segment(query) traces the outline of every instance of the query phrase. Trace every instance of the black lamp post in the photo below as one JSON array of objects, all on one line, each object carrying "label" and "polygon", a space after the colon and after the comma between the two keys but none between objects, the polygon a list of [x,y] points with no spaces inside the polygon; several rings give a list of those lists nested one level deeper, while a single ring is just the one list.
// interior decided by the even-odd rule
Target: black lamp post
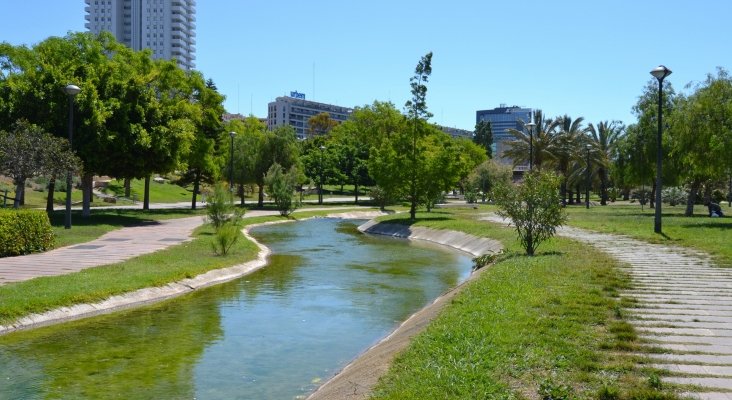
[{"label": "black lamp post", "polygon": [[319,185],[319,204],[322,205],[323,203],[323,179],[324,181],[323,172],[323,153],[326,147],[322,145],[319,147],[320,151],[320,172],[319,176],[320,180]]},{"label": "black lamp post", "polygon": [[586,159],[587,163],[586,178],[586,209],[590,209],[590,203],[589,196],[590,198],[591,175],[590,150],[592,146],[590,144],[586,144]]},{"label": "black lamp post", "polygon": [[535,123],[531,122],[528,123],[524,125],[528,130],[529,132],[529,168],[531,172],[533,169],[533,129],[536,125]]},{"label": "black lamp post", "polygon": [[229,132],[230,139],[230,167],[229,176],[230,192],[233,192],[233,152],[234,138],[236,134],[236,132],[231,131],[233,132]]},{"label": "black lamp post", "polygon": [[662,231],[661,209],[662,199],[661,190],[662,192],[662,112],[663,80],[673,72],[663,65],[660,65],[649,72],[658,80],[659,85],[658,90],[658,121],[657,142],[656,179],[655,206],[654,233],[661,233]]},{"label": "black lamp post", "polygon": [[[81,90],[77,85],[68,84],[63,89],[68,98],[68,107],[69,111],[68,118],[68,136],[69,146],[73,151],[73,110],[75,97]],[[71,219],[71,201],[72,179],[72,170],[67,171],[66,184],[66,193],[65,216],[65,229],[71,229],[72,224]]]}]

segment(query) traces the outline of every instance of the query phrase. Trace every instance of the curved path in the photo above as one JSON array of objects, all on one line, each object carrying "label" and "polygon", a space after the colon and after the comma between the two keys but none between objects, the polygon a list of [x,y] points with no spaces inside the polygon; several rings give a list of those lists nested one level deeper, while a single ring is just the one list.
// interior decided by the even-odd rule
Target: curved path
[{"label": "curved path", "polygon": [[[633,288],[621,294],[637,300],[636,306],[628,309],[630,315],[629,322],[634,325],[640,337],[649,341],[648,346],[663,349],[666,353],[648,353],[642,355],[652,361],[649,366],[670,372],[671,376],[661,378],[665,382],[686,385],[697,385],[703,389],[684,394],[701,399],[732,399],[732,270],[715,266],[708,254],[688,248],[649,243],[619,235],[600,233],[569,227],[562,227],[556,232],[560,235],[592,245],[624,264],[624,268],[632,278]],[[493,215],[483,218],[492,222],[507,223],[499,217]]]}]

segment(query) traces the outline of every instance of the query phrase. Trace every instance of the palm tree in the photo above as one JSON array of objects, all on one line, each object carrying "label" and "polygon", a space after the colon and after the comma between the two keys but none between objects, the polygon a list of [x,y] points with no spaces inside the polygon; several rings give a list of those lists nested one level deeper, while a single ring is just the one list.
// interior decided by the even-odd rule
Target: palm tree
[{"label": "palm tree", "polygon": [[587,129],[582,127],[583,117],[572,120],[573,119],[565,114],[564,116],[555,118],[556,124],[559,130],[550,150],[554,157],[555,167],[562,177],[560,192],[562,200],[562,204],[566,205],[567,184],[569,180],[570,168],[574,159],[578,157],[579,150],[585,141],[585,133]]},{"label": "palm tree", "polygon": [[[504,153],[505,156],[512,159],[515,165],[529,161],[529,153],[533,152],[533,165],[537,170],[541,170],[542,166],[545,162],[555,158],[551,152],[556,135],[555,131],[556,127],[555,121],[551,119],[544,119],[541,110],[535,110],[534,115],[535,126],[531,135],[526,131],[521,131],[514,129],[508,129],[508,132],[516,139],[507,143],[509,147]],[[518,120],[523,125],[529,122]],[[530,143],[533,148],[530,150]]]},{"label": "palm tree", "polygon": [[592,152],[596,161],[598,176],[600,180],[601,201],[601,205],[606,205],[608,197],[608,173],[612,160],[613,155],[619,140],[625,128],[620,121],[601,121],[596,127],[591,123],[588,128],[590,143],[593,148]]}]

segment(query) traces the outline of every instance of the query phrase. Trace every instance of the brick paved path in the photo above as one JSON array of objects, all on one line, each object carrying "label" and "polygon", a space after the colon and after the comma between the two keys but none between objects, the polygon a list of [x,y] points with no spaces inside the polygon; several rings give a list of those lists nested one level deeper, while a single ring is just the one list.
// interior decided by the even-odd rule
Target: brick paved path
[{"label": "brick paved path", "polygon": [[[626,264],[625,268],[632,278],[634,288],[621,294],[639,301],[636,306],[627,310],[630,315],[629,322],[634,325],[640,337],[652,342],[648,346],[660,347],[670,353],[656,354],[642,354],[650,359],[653,367],[671,372],[672,376],[661,378],[665,382],[688,385],[697,385],[705,389],[684,394],[697,398],[713,400],[732,400],[732,374],[732,269],[716,267],[707,254],[686,248],[648,243],[619,235],[599,233],[568,227],[561,227],[557,234],[592,245]],[[489,215],[486,220],[505,223],[502,219]]]}]

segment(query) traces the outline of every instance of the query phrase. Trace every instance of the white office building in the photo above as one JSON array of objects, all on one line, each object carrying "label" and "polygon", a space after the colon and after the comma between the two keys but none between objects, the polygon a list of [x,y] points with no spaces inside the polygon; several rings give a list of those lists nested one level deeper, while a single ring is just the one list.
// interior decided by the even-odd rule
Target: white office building
[{"label": "white office building", "polygon": [[340,123],[349,119],[354,109],[345,107],[305,100],[305,95],[297,92],[291,92],[291,97],[277,97],[275,101],[268,104],[267,128],[271,130],[278,126],[284,126],[289,125],[294,128],[299,139],[305,139],[308,135],[308,121],[311,117],[324,112],[329,114],[330,118]]},{"label": "white office building", "polygon": [[195,0],[85,0],[86,22],[85,26],[90,32],[98,34],[103,31],[109,31],[115,36],[117,40],[136,50],[148,48],[153,51],[153,58],[160,59],[175,59],[181,68],[189,70],[195,68]]}]

